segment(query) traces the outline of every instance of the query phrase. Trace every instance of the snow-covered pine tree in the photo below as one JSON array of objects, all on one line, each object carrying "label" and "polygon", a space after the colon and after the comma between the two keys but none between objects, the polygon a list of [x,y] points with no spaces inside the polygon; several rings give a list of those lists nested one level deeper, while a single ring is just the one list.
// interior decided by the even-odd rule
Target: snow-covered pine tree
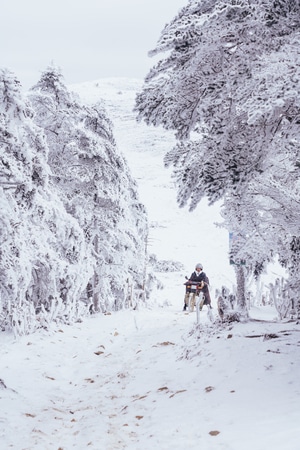
[{"label": "snow-covered pine tree", "polygon": [[[157,46],[150,54],[166,52],[166,56],[153,67],[146,78],[143,90],[136,98],[136,108],[139,120],[143,119],[149,124],[160,125],[177,131],[178,145],[165,156],[166,165],[174,165],[174,175],[178,185],[178,200],[181,207],[190,202],[190,208],[194,209],[205,195],[213,202],[226,197],[225,213],[229,230],[236,227],[249,239],[247,252],[252,254],[256,247],[250,248],[253,237],[266,230],[262,240],[270,242],[262,250],[257,258],[251,258],[252,268],[262,266],[271,256],[271,249],[280,253],[280,235],[277,230],[282,227],[287,241],[295,242],[300,234],[299,229],[290,226],[290,202],[298,198],[299,150],[299,39],[300,1],[246,0],[205,1],[191,0],[163,30]],[[281,201],[280,187],[288,181],[288,206]],[[264,190],[264,180],[266,176],[273,187],[272,192],[268,196]],[[285,263],[286,267],[297,264],[292,259]],[[264,215],[263,226],[259,225],[260,215]],[[289,171],[290,178],[283,172],[284,165]],[[247,206],[251,203],[253,207],[245,214]],[[271,220],[274,226],[268,228],[266,224]],[[280,170],[276,170],[275,163],[280,163]],[[279,205],[283,210],[279,215]]]},{"label": "snow-covered pine tree", "polygon": [[[48,149],[44,132],[32,122],[33,111],[28,101],[24,99],[20,91],[20,83],[10,71],[3,69],[0,73],[0,108],[1,202],[1,249],[0,258],[1,300],[0,311],[2,328],[12,328],[16,334],[28,333],[53,319],[73,320],[77,315],[79,310],[63,302],[59,285],[62,278],[71,279],[74,303],[78,300],[78,290],[82,283],[81,277],[89,278],[86,267],[85,243],[83,234],[77,222],[65,211],[62,202],[49,190],[48,183],[49,168],[47,164]],[[53,313],[55,307],[55,318]]]},{"label": "snow-covered pine tree", "polygon": [[[47,172],[40,167],[40,155],[30,146],[30,140],[34,141],[37,136],[30,126],[32,113],[20,94],[20,83],[9,70],[4,69],[0,71],[0,126],[1,182],[1,287],[1,322],[3,328],[12,326],[16,310],[21,308],[25,298],[25,294],[30,283],[33,257],[27,239],[30,238],[28,230],[28,218],[35,204],[38,185],[43,185]],[[40,142],[40,150],[44,148]]]},{"label": "snow-covered pine tree", "polygon": [[50,183],[57,191],[67,210],[80,223],[89,246],[90,258],[93,263],[93,275],[87,284],[86,295],[91,299],[94,311],[117,310],[137,301],[144,286],[144,279],[146,260],[146,243],[148,228],[145,210],[138,200],[137,188],[125,160],[116,147],[112,131],[112,125],[101,103],[90,106],[83,104],[77,95],[67,90],[61,71],[52,65],[42,75],[40,81],[29,91],[29,97],[36,111],[35,120],[45,131],[49,147],[49,162],[51,169]]}]

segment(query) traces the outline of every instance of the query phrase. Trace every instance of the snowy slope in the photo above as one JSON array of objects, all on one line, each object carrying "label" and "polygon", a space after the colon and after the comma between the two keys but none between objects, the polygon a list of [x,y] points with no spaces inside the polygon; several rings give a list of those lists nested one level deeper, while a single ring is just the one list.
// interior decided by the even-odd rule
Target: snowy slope
[{"label": "snowy slope", "polygon": [[194,265],[198,262],[202,263],[213,287],[219,287],[224,284],[230,287],[235,280],[233,270],[228,261],[228,236],[226,231],[215,226],[215,222],[222,222],[219,212],[219,206],[209,207],[203,201],[195,212],[189,213],[188,208],[179,209],[176,200],[176,189],[172,181],[171,170],[164,169],[163,158],[166,152],[174,145],[175,141],[172,133],[160,128],[150,127],[143,123],[137,123],[133,110],[136,93],[142,85],[141,80],[122,79],[102,79],[98,81],[69,86],[71,90],[77,92],[84,101],[95,102],[103,99],[107,110],[115,126],[114,131],[118,146],[128,161],[133,175],[138,183],[141,201],[146,205],[152,227],[149,239],[149,251],[155,253],[160,259],[169,260],[177,260],[183,263],[186,268],[185,274],[189,275],[194,269]]},{"label": "snowy slope", "polygon": [[[235,273],[228,260],[229,241],[227,231],[216,226],[222,219],[219,213],[220,205],[208,206],[206,202],[202,201],[196,210],[190,214],[187,207],[180,210],[176,201],[176,188],[172,180],[172,170],[164,168],[163,158],[167,151],[173,147],[175,140],[173,133],[158,127],[150,127],[143,123],[136,123],[136,115],[133,111],[136,94],[142,87],[142,80],[122,78],[108,78],[80,84],[68,86],[72,90],[78,93],[83,100],[92,103],[99,101],[104,101],[105,106],[114,124],[114,134],[119,148],[123,153],[128,161],[133,175],[138,183],[141,200],[146,206],[152,227],[149,238],[149,252],[155,253],[162,260],[179,260],[185,267],[185,271],[179,275],[175,282],[180,286],[185,275],[190,275],[196,263],[201,262],[210,280],[212,294],[223,285],[231,289],[235,282]],[[261,284],[262,289],[268,289],[268,285],[278,277],[283,276],[284,272],[278,265],[274,264],[269,269],[268,274],[262,277]],[[250,280],[249,290],[256,294],[256,287],[254,281]],[[168,292],[164,298],[169,298]]]}]

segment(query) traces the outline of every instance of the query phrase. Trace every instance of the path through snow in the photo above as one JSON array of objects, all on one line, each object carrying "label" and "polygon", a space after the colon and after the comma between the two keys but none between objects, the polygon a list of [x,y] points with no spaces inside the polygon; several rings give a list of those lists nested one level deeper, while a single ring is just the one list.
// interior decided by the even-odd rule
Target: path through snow
[{"label": "path through snow", "polygon": [[183,313],[176,305],[162,308],[145,309],[94,316],[72,327],[64,327],[50,336],[41,332],[12,343],[8,342],[1,347],[0,354],[2,364],[1,377],[8,388],[0,390],[2,404],[0,420],[1,448],[21,450],[80,449],[115,450],[119,449],[136,450],[182,450],[188,449],[223,450],[297,450],[299,429],[299,358],[300,335],[295,323],[258,322],[212,327],[204,311],[201,316],[201,324],[196,326],[196,313]]}]

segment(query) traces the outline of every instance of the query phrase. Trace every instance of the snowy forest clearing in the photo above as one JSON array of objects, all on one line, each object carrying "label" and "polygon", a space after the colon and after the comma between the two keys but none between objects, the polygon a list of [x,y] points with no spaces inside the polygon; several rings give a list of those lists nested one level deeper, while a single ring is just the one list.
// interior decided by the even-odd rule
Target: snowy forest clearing
[{"label": "snowy forest clearing", "polygon": [[[163,151],[170,145],[170,138],[158,130],[135,124],[133,113],[129,113],[136,90],[136,82],[130,92],[125,79],[123,88],[116,81],[77,86],[83,97],[100,98],[105,91],[112,103],[108,108],[116,126],[117,141],[128,159],[149,215],[150,226],[149,249],[161,259],[181,262],[185,268],[180,272],[161,273],[157,275],[165,285],[164,289],[153,293],[151,299],[152,309],[125,310],[109,315],[94,315],[70,327],[63,325],[49,331],[40,330],[29,336],[24,336],[15,341],[5,333],[1,333],[1,448],[20,450],[64,450],[90,448],[101,450],[126,449],[130,450],[165,449],[246,450],[298,450],[299,398],[299,354],[294,351],[299,345],[299,334],[294,323],[258,322],[213,328],[207,320],[205,311],[200,318],[200,333],[195,325],[196,314],[182,313],[184,275],[189,275],[197,261],[202,262],[211,282],[211,294],[223,284],[230,287],[234,281],[233,270],[228,263],[228,237],[226,231],[215,227],[213,223],[219,220],[218,208],[202,205],[193,213],[177,208],[175,188],[162,164]],[[251,313],[268,313],[266,318],[274,319],[276,312],[265,307],[259,310],[252,308]],[[213,299],[214,313],[217,305]]]},{"label": "snowy forest clearing", "polygon": [[[299,2],[199,2],[191,0],[164,30],[152,55],[167,53],[146,78],[141,93],[138,81],[94,81],[74,87],[81,99],[66,89],[60,69],[50,66],[24,98],[20,83],[8,69],[0,70],[1,122],[1,223],[0,318],[2,366],[0,371],[2,446],[19,450],[84,448],[111,449],[155,449],[254,450],[299,449],[299,351],[300,286],[299,91]],[[195,315],[182,312],[183,280],[198,264],[207,274],[216,315],[216,300],[236,299],[238,323],[225,325],[202,314],[196,326]],[[224,221],[224,229],[213,225],[220,220],[220,210]],[[172,178],[162,165],[174,169]],[[137,117],[156,129],[136,122]],[[269,267],[278,260],[282,268]],[[179,142],[175,146],[173,130]]]},{"label": "snowy forest clearing", "polygon": [[[134,176],[138,181],[141,198],[148,210],[150,225],[149,250],[163,260],[177,260],[185,266],[183,271],[156,274],[164,284],[164,289],[153,292],[150,302],[152,309],[125,310],[109,315],[94,315],[70,327],[64,325],[19,338],[15,341],[5,333],[1,334],[1,448],[18,450],[64,450],[90,448],[100,450],[197,449],[214,450],[298,450],[299,408],[299,353],[294,352],[300,341],[295,323],[259,322],[212,328],[204,312],[200,318],[200,333],[196,326],[196,314],[183,313],[184,275],[189,275],[197,261],[202,262],[211,282],[211,291],[215,315],[214,290],[224,284],[230,287],[234,281],[233,270],[228,263],[228,239],[226,231],[215,227],[213,223],[219,220],[218,208],[202,205],[193,213],[177,208],[175,188],[162,164],[162,155],[171,138],[162,134],[161,130],[151,129],[142,124],[135,124],[133,114],[129,113],[136,90],[136,83],[132,81],[132,90],[128,89],[129,81],[108,81],[78,86],[78,91],[93,100],[106,92],[109,110],[116,124],[117,141],[128,159]],[[268,306],[250,311],[253,317],[273,320],[277,313]]]},{"label": "snowy forest clearing", "polygon": [[248,324],[218,325],[213,327],[207,319],[206,311],[202,312],[200,325],[196,326],[196,313],[181,312],[182,301],[179,295],[177,301],[173,306],[122,312],[94,316],[72,327],[63,326],[51,334],[41,331],[31,336],[25,336],[13,342],[8,338],[1,346],[1,417],[0,422],[1,448],[21,450],[50,449],[144,450],[159,449],[254,450],[297,450],[299,446],[300,393],[299,378],[299,358],[300,335],[295,323],[280,323],[272,320],[277,314],[269,307],[251,309],[251,316],[264,320],[251,320]]}]

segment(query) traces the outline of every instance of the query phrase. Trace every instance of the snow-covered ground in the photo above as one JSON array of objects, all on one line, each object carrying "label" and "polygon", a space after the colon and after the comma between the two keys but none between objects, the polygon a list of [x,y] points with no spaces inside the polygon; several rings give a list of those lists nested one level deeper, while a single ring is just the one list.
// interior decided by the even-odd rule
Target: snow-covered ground
[{"label": "snow-covered ground", "polygon": [[1,377],[7,388],[1,390],[0,437],[1,449],[34,450],[82,449],[113,450],[117,449],[140,450],[199,450],[299,450],[300,396],[299,370],[300,360],[300,329],[295,323],[279,323],[268,320],[274,318],[274,312],[267,307],[251,312],[267,321],[257,321],[231,326],[211,326],[204,311],[197,326],[195,313],[182,313],[175,302],[172,306],[148,310],[128,311],[93,317],[72,327],[64,327],[50,334],[45,332],[22,338],[17,342],[6,341],[1,343]]},{"label": "snow-covered ground", "polygon": [[[218,206],[209,209],[204,203],[193,213],[177,207],[175,190],[168,170],[163,168],[162,157],[173,141],[172,135],[134,122],[134,115],[130,109],[133,105],[138,80],[101,80],[71,87],[85,99],[93,101],[102,96],[115,123],[115,134],[119,147],[126,157],[139,186],[141,200],[147,207],[151,224],[149,250],[161,259],[181,261],[185,267],[184,271],[158,274],[166,287],[152,295],[151,307],[93,316],[71,327],[63,326],[50,332],[45,330],[15,340],[4,332],[0,336],[0,450],[81,450],[85,449],[108,450],[124,449],[129,450],[295,450],[299,450],[300,398],[300,329],[296,321],[278,323],[275,310],[269,306],[257,306],[250,309],[251,320],[245,324],[223,325],[218,322],[213,290],[224,284],[230,287],[234,280],[233,268],[228,265],[228,239],[226,231],[214,227],[213,223],[220,220]],[[215,323],[211,323],[204,308],[198,324],[196,313],[182,312],[184,291],[183,287],[184,275],[190,275],[196,262],[201,262],[211,281]]]}]

